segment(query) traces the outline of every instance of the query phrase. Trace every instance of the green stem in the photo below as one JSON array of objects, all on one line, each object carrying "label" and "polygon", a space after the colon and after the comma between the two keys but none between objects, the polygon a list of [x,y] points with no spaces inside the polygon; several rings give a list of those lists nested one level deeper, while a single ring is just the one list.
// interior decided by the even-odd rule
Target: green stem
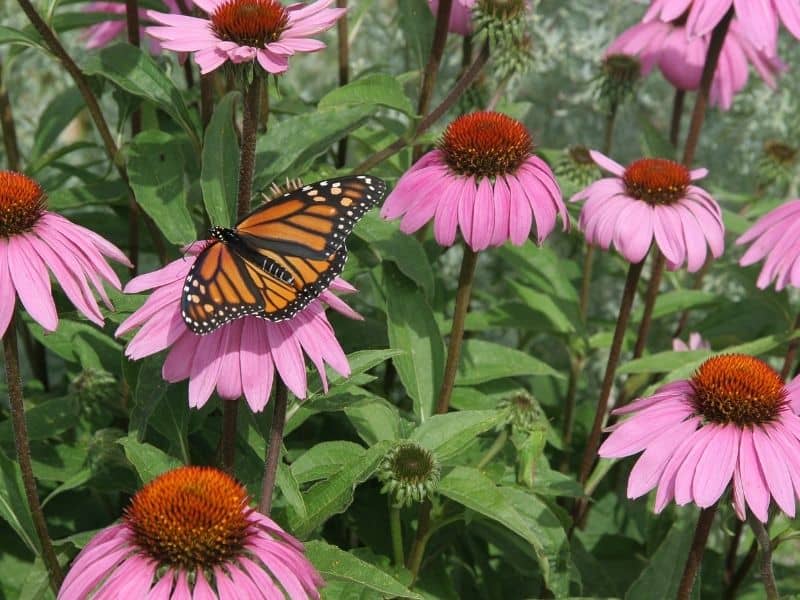
[{"label": "green stem", "polygon": [[32,466],[25,414],[16,335],[16,318],[13,317],[3,337],[3,345],[7,386],[15,448],[26,497],[35,529],[41,546],[41,555],[48,573],[51,587],[56,594],[63,580],[63,574],[53,546],[39,498]]},{"label": "green stem", "polygon": [[288,400],[288,390],[280,376],[276,374],[275,391],[273,402],[273,412],[268,450],[265,459],[265,464],[262,485],[261,500],[259,504],[259,510],[262,514],[269,515],[271,511],[273,494],[277,476],[277,471],[283,444],[283,436],[286,420]]},{"label": "green stem", "polygon": [[448,412],[449,406],[461,353],[466,317],[468,312],[478,255],[465,243],[456,296],[456,301],[442,386],[439,395],[436,408],[436,414],[442,414]]},{"label": "green stem", "polygon": [[506,426],[498,435],[490,447],[481,459],[476,466],[476,469],[481,470],[485,468],[504,448],[509,437],[508,433],[508,429]]},{"label": "green stem", "polygon": [[698,571],[701,564],[711,526],[713,522],[717,509],[717,502],[710,507],[702,509],[697,524],[693,540],[679,585],[677,596],[677,600],[689,600],[696,577]]},{"label": "green stem", "polygon": [[430,500],[426,499],[421,506],[418,521],[415,537],[410,551],[406,560],[406,566],[412,575],[412,583],[416,581],[430,534],[432,505]]},{"label": "green stem", "polygon": [[768,600],[779,600],[779,594],[776,583],[772,563],[772,543],[766,528],[764,524],[750,512],[748,512],[747,521],[753,531],[761,551],[761,577],[765,590],[766,596]]},{"label": "green stem", "polygon": [[404,550],[400,507],[395,506],[390,494],[389,497],[389,512],[390,530],[392,542],[394,560],[395,566],[405,566]]}]

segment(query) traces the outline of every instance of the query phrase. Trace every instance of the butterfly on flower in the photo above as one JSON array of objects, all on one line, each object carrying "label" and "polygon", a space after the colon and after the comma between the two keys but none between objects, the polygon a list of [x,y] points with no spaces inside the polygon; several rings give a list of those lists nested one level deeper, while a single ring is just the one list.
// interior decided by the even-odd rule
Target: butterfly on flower
[{"label": "butterfly on flower", "polygon": [[198,255],[186,278],[181,303],[181,314],[188,328],[196,334],[208,334],[231,320],[250,315],[273,321],[289,319],[320,295],[342,271],[347,257],[345,241],[360,218],[385,197],[386,185],[382,180],[367,175],[357,175],[325,180],[298,188],[260,206],[242,218],[233,228],[213,227],[209,229],[211,241]]}]

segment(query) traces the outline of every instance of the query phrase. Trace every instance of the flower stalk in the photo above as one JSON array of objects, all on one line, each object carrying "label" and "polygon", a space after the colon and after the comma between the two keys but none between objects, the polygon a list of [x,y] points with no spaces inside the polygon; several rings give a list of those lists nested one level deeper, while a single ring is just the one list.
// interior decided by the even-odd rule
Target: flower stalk
[{"label": "flower stalk", "polygon": [[765,589],[766,596],[768,600],[778,600],[779,595],[772,564],[772,543],[764,523],[761,522],[753,513],[748,511],[747,521],[753,531],[761,551],[761,579]]},{"label": "flower stalk", "polygon": [[271,511],[273,494],[277,476],[277,470],[279,463],[282,449],[284,428],[286,421],[288,398],[288,389],[278,374],[275,383],[275,391],[273,401],[273,411],[269,443],[265,460],[261,499],[259,505],[259,511],[269,517]]},{"label": "flower stalk", "polygon": [[16,332],[16,318],[12,317],[12,321],[3,337],[3,344],[6,378],[16,454],[21,473],[25,493],[33,522],[41,547],[41,555],[48,573],[51,588],[57,593],[63,580],[63,574],[50,537],[36,486],[32,465],[24,407]]},{"label": "flower stalk", "polygon": [[[338,53],[338,63],[339,85],[344,87],[349,81],[350,74],[349,59],[349,42],[348,17],[346,13],[337,21]],[[337,168],[341,168],[346,164],[348,141],[348,137],[346,136],[339,141],[336,157],[336,164]],[[347,9],[348,0],[337,0],[336,7]]]},{"label": "flower stalk", "polygon": [[391,495],[388,498],[390,530],[393,552],[394,562],[396,566],[400,567],[405,565],[404,548],[403,542],[402,525],[400,511],[400,506],[396,506]]},{"label": "flower stalk", "polygon": [[693,540],[680,582],[677,594],[677,600],[689,600],[691,593],[703,556],[710,529],[714,519],[717,509],[717,502],[710,507],[702,509],[698,519]]},{"label": "flower stalk", "polygon": [[[129,255],[132,265],[129,271],[131,277],[136,276],[138,270],[139,252],[139,222],[140,210],[135,198],[131,195],[129,199],[129,235],[128,239]],[[140,36],[139,5],[138,0],[125,0],[126,12],[126,21],[128,41],[132,46],[140,47]],[[141,130],[141,111],[138,107],[131,115],[131,138],[135,137]]]}]

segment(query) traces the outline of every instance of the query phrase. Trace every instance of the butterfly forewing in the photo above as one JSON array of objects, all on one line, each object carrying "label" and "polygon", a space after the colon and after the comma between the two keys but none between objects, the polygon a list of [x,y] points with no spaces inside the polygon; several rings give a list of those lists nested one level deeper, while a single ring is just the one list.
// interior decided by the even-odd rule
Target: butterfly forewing
[{"label": "butterfly forewing", "polygon": [[182,301],[182,315],[189,329],[197,334],[205,334],[236,318],[251,315],[273,321],[291,318],[321,294],[342,271],[348,254],[344,242],[358,220],[373,206],[383,198],[386,189],[383,181],[369,176],[357,176],[331,179],[302,187],[260,207],[242,219],[233,230],[215,229],[223,234],[205,248],[197,257],[186,279]]},{"label": "butterfly forewing", "polygon": [[267,250],[286,256],[295,256],[310,259],[325,259],[340,248],[360,218],[383,198],[386,188],[384,181],[370,176],[351,176],[331,179],[304,186],[266,203],[243,218],[234,228],[246,246],[256,251]]}]

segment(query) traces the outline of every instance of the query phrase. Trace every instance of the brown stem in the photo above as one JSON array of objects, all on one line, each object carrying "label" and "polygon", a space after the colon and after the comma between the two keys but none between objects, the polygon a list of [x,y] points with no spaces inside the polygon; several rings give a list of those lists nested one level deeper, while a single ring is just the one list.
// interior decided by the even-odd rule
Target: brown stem
[{"label": "brown stem", "polygon": [[259,510],[262,514],[269,515],[271,510],[273,494],[277,476],[277,470],[280,459],[283,441],[283,435],[286,418],[288,399],[287,387],[281,378],[277,375],[275,385],[275,395],[273,401],[273,412],[269,443],[265,461],[261,499],[259,505]]},{"label": "brown stem", "polygon": [[723,18],[715,27],[712,33],[706,57],[687,136],[682,162],[688,168],[693,162],[706,112],[712,82],[719,60],[724,41],[734,14],[734,10],[732,6]]},{"label": "brown stem", "polygon": [[[695,276],[695,280],[692,286],[693,291],[701,289],[705,277],[709,271],[713,260],[713,256],[709,256],[704,264]],[[688,322],[690,311],[686,308],[682,313],[677,326],[672,336],[674,338],[680,337],[684,332]]]},{"label": "brown stem", "polygon": [[608,404],[616,370],[620,357],[625,334],[635,295],[637,284],[640,277],[644,262],[644,260],[638,263],[631,264],[628,271],[613,338],[602,384],[600,397],[596,411],[594,422],[586,446],[581,465],[579,480],[583,486],[588,479],[593,465],[601,434],[602,425],[606,415]]},{"label": "brown stem", "polygon": [[727,586],[732,582],[735,572],[737,555],[743,529],[743,521],[736,519],[725,560],[724,582]]},{"label": "brown stem", "polygon": [[[132,264],[130,271],[131,278],[137,275],[139,255],[139,218],[140,210],[135,198],[131,195],[129,199],[129,234],[128,238],[130,259]],[[140,47],[140,29],[138,0],[126,0],[126,14],[127,34],[129,43],[137,47]],[[141,112],[138,108],[131,114],[131,138],[135,137],[141,130]]]},{"label": "brown stem", "polygon": [[717,507],[717,502],[710,507],[702,509],[699,516],[691,548],[690,549],[676,596],[678,600],[688,600],[690,596],[703,556],[710,529],[716,513]]},{"label": "brown stem", "polygon": [[583,264],[582,277],[579,303],[581,319],[585,322],[588,312],[588,307],[590,294],[591,280],[595,250],[595,246],[587,245]]},{"label": "brown stem", "polygon": [[[344,87],[349,81],[350,72],[349,65],[349,44],[348,17],[346,13],[337,22],[338,52],[339,85]],[[336,164],[337,168],[341,168],[346,164],[348,140],[347,135],[339,141],[336,159]],[[346,9],[348,4],[347,0],[337,0],[337,7]]]},{"label": "brown stem", "polygon": [[[789,343],[780,374],[784,381],[789,376],[795,361],[798,348],[800,344],[800,338],[794,338]],[[796,332],[799,327],[800,329],[800,312],[798,312],[791,332]]]},{"label": "brown stem", "polygon": [[761,551],[761,579],[765,589],[766,596],[768,600],[779,600],[779,594],[774,574],[772,563],[772,543],[767,530],[764,524],[750,512],[748,512],[747,520],[755,536]]},{"label": "brown stem", "polygon": [[[449,23],[453,0],[439,0],[436,17],[433,41],[427,64],[423,76],[420,93],[417,113],[422,117],[427,115],[435,86],[447,38]],[[416,162],[422,154],[422,147],[416,146],[413,151],[412,162]]]},{"label": "brown stem", "polygon": [[235,456],[238,412],[240,400],[223,400],[223,418],[221,444],[221,457],[222,469],[232,475],[235,471]]},{"label": "brown stem", "polygon": [[3,140],[8,169],[16,172],[20,171],[21,165],[20,155],[12,109],[7,89],[3,75],[2,64],[0,64],[0,126],[3,136]]},{"label": "brown stem", "polygon": [[63,580],[63,574],[55,553],[39,498],[32,466],[25,415],[16,333],[16,319],[12,318],[3,339],[6,378],[16,453],[22,477],[24,489],[34,525],[41,545],[41,555],[48,572],[51,588],[57,592]]},{"label": "brown stem", "polygon": [[465,322],[469,307],[474,276],[478,258],[478,254],[469,248],[465,242],[458,284],[455,307],[442,386],[438,398],[436,409],[436,414],[444,414],[448,411],[460,357],[464,333]]},{"label": "brown stem", "polygon": [[652,323],[652,316],[655,303],[658,295],[663,274],[666,263],[665,256],[655,247],[650,279],[648,283],[648,287],[646,292],[642,318],[638,332],[633,357],[634,359],[639,358],[643,355],[646,345],[650,327]]},{"label": "brown stem", "polygon": [[431,515],[432,505],[430,501],[426,499],[421,506],[419,516],[417,528],[414,540],[406,560],[406,568],[412,573],[412,584],[417,578],[429,537],[431,521]]},{"label": "brown stem", "polygon": [[244,94],[243,105],[242,138],[241,137],[239,180],[237,199],[237,214],[241,217],[250,212],[255,161],[255,152],[261,91],[261,80],[256,76],[251,83],[247,84]]},{"label": "brown stem", "polygon": [[669,138],[672,146],[677,148],[679,140],[681,124],[686,93],[684,90],[676,89],[673,101]]},{"label": "brown stem", "polygon": [[412,135],[398,139],[390,145],[369,157],[355,168],[353,172],[358,173],[368,172],[371,168],[387,159],[411,144],[441,118],[458,100],[464,92],[475,80],[488,60],[489,56],[489,44],[484,44],[481,51],[472,64],[464,73],[441,103],[420,121]]},{"label": "brown stem", "polygon": [[723,596],[724,600],[732,600],[736,598],[738,589],[747,576],[755,561],[758,551],[758,544],[756,540],[753,540],[747,554],[738,568],[735,572],[730,583],[724,592]]}]

